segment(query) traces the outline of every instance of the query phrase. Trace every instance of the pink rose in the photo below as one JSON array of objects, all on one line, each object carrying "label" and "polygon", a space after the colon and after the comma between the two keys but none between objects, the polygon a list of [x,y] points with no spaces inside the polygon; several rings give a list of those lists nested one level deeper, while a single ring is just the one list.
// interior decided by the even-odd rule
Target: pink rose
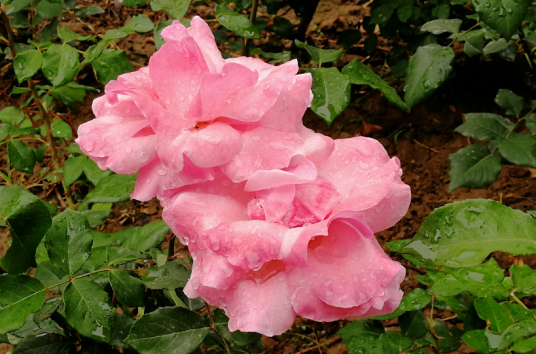
[{"label": "pink rose", "polygon": [[[117,173],[128,174],[139,173],[132,199],[147,200],[157,196],[163,199],[171,197],[179,187],[214,180],[215,170],[223,170],[235,183],[245,180],[259,170],[276,169],[287,167],[293,151],[303,145],[303,140],[296,132],[302,128],[301,117],[312,100],[310,74],[296,75],[299,66],[295,60],[276,67],[258,59],[248,58],[223,59],[208,25],[200,17],[195,17],[187,29],[178,20],[161,32],[166,42],[150,59],[149,66],[132,73],[124,74],[106,86],[104,95],[93,102],[93,110],[97,118],[80,126],[78,142],[81,149],[103,169],[109,168]],[[264,154],[255,153],[261,146],[265,149]]]},{"label": "pink rose", "polygon": [[293,153],[289,167],[279,170],[259,170],[246,181],[235,183],[221,171],[214,180],[182,188],[166,206],[163,218],[189,247],[194,261],[193,273],[184,291],[189,297],[201,297],[211,304],[222,308],[230,318],[229,330],[254,331],[270,336],[282,333],[291,326],[296,315],[319,321],[332,321],[344,318],[363,318],[389,313],[396,309],[404,295],[399,287],[405,275],[405,269],[385,254],[372,234],[392,226],[406,213],[410,202],[410,188],[400,180],[402,172],[397,158],[390,159],[381,144],[372,139],[360,137],[335,141],[305,129],[300,133],[305,143]]}]

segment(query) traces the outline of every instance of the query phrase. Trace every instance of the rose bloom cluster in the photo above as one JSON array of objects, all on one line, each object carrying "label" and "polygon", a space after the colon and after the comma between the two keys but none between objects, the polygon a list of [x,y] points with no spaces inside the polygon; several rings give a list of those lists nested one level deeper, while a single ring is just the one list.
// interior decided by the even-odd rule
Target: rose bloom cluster
[{"label": "rose bloom cluster", "polygon": [[270,336],[283,333],[292,325],[297,315],[316,321],[362,318],[390,313],[397,308],[403,295],[399,286],[405,275],[405,268],[385,255],[373,234],[390,227],[406,214],[410,201],[410,188],[401,181],[402,170],[398,158],[390,158],[379,142],[363,137],[334,140],[303,127],[302,117],[312,99],[310,74],[297,74],[299,69],[296,60],[277,66],[270,65],[261,60],[247,57],[223,59],[208,25],[196,16],[188,29],[177,21],[161,32],[166,42],[151,58],[148,67],[123,75],[106,86],[104,95],[93,102],[96,119],[80,126],[78,142],[82,150],[102,168],[121,174],[139,173],[132,198],[145,201],[157,196],[164,208],[163,218],[189,250],[193,258],[193,271],[184,291],[191,298],[200,297],[210,304],[222,308],[229,317],[229,330],[254,331]]}]

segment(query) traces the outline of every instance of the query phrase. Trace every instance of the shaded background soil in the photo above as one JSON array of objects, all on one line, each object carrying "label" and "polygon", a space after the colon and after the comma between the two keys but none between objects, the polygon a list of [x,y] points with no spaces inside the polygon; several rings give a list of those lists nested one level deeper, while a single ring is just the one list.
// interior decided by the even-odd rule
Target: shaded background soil
[{"label": "shaded background soil", "polygon": [[[358,135],[366,135],[378,139],[392,156],[399,156],[404,172],[403,179],[412,188],[412,201],[409,211],[401,221],[391,229],[376,234],[386,251],[385,242],[413,237],[428,214],[444,204],[459,200],[482,198],[498,200],[511,207],[525,211],[536,210],[536,171],[514,166],[505,166],[496,182],[486,189],[461,189],[448,193],[448,156],[471,142],[452,131],[462,123],[462,113],[487,112],[502,113],[492,100],[499,88],[506,88],[525,96],[530,94],[515,73],[515,64],[498,64],[474,59],[457,61],[453,77],[429,100],[413,109],[410,114],[400,111],[378,92],[365,87],[356,88],[351,105],[329,126],[311,111],[305,112],[304,123],[308,127],[333,138],[347,138]],[[348,322],[319,323],[297,318],[294,328],[282,335],[272,338],[263,338],[266,353],[347,353],[346,347],[335,333]],[[308,31],[308,36],[324,48],[336,48],[337,33],[346,28],[358,28],[364,16],[370,12],[367,5],[356,5],[355,1],[333,0],[321,0]],[[82,35],[103,35],[107,29],[120,27],[134,15],[142,13],[156,22],[169,19],[165,13],[154,13],[147,4],[132,8],[115,8],[111,0],[99,1],[78,1],[79,6],[98,4],[106,10],[105,14],[80,20],[70,14],[62,25]],[[116,232],[124,228],[144,224],[161,218],[161,208],[156,200],[145,203],[131,201],[114,205],[112,215],[99,230],[106,232]],[[403,80],[388,78],[389,68],[383,65],[393,43],[380,39],[379,50],[369,56],[359,44],[348,50],[335,65],[340,66],[357,58],[369,64],[395,87],[399,92],[403,91]],[[135,69],[145,66],[155,49],[152,34],[145,35],[133,34],[117,43],[118,47],[125,50]],[[89,93],[73,117],[75,127],[93,118],[91,107],[91,101],[102,93]],[[17,85],[10,60],[2,59],[0,63],[0,90]],[[293,41],[271,37],[263,30],[262,40],[254,42],[256,46],[290,50]],[[514,257],[498,253],[494,256],[505,269],[513,263],[536,266],[536,256]],[[37,195],[59,205],[52,187],[44,181],[42,186],[30,189]],[[422,273],[420,269],[412,267],[401,287],[407,293],[416,287],[422,287],[412,276]],[[90,67],[86,67],[79,76],[80,83],[104,89],[95,79]],[[197,14],[204,18],[214,15],[213,6],[190,7],[187,18]],[[15,173],[13,179],[24,187],[35,183],[35,177]],[[8,238],[6,229],[0,229],[0,257],[6,252]],[[0,149],[0,169],[5,170],[6,153],[4,144]],[[3,94],[0,98],[0,109],[15,104]],[[293,21],[295,27],[299,26],[299,18],[290,10],[284,16]],[[448,318],[453,313],[435,310],[434,318]],[[392,330],[398,330],[396,319],[383,322]],[[258,16],[270,21],[273,17],[260,8]],[[22,104],[28,97],[24,94],[13,97],[17,104]],[[10,353],[10,347],[0,343],[0,354]],[[469,353],[474,351],[463,345],[456,353]],[[37,174],[43,166],[39,164],[33,172]],[[215,30],[221,26],[211,21],[211,25]],[[227,44],[222,44],[219,49],[227,51]],[[405,260],[393,255],[395,259],[407,264]],[[457,325],[455,319],[449,324]]]}]

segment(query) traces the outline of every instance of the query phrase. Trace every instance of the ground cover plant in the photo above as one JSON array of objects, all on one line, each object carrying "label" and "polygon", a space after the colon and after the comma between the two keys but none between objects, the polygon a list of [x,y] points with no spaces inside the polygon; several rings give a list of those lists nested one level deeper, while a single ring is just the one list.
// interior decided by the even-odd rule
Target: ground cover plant
[{"label": "ground cover plant", "polygon": [[2,85],[0,139],[2,155],[0,202],[3,232],[0,236],[0,351],[16,353],[325,353],[524,353],[536,348],[534,315],[536,211],[536,151],[533,85],[535,11],[529,2],[379,1],[358,4],[342,1],[196,1],[169,0],[100,2],[1,0]]}]

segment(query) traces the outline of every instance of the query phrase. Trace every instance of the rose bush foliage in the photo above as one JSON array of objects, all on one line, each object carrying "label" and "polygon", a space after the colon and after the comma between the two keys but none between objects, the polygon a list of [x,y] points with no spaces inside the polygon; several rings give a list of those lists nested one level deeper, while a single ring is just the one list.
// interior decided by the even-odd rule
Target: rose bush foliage
[{"label": "rose bush foliage", "polygon": [[124,174],[139,173],[132,198],[145,201],[157,196],[164,208],[163,218],[189,250],[194,260],[192,275],[184,291],[190,298],[201,297],[210,304],[222,308],[230,318],[229,330],[254,331],[270,336],[282,333],[291,326],[296,315],[319,321],[370,317],[390,313],[398,307],[403,295],[399,287],[406,270],[385,254],[372,234],[394,225],[407,211],[410,201],[410,188],[400,180],[402,173],[398,159],[389,157],[382,145],[373,139],[358,137],[336,141],[305,128],[301,119],[312,99],[310,73],[297,75],[299,68],[295,60],[279,66],[272,66],[258,59],[244,57],[223,59],[207,24],[197,16],[188,29],[177,21],[161,32],[166,42],[150,60],[148,67],[123,75],[106,85],[106,94],[93,102],[96,119],[80,126],[78,144],[101,168]]}]

